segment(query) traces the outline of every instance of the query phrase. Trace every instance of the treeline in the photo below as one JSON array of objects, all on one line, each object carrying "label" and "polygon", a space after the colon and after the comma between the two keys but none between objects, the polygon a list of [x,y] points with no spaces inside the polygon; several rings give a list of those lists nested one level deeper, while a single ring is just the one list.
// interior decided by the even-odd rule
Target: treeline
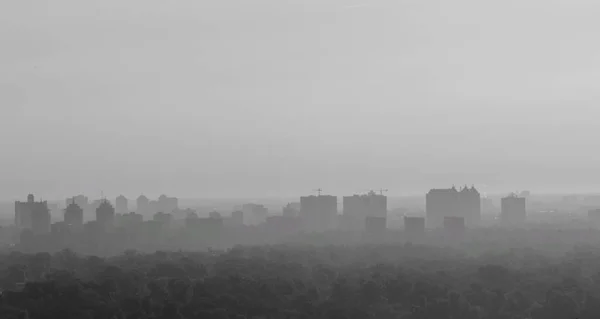
[{"label": "treeline", "polygon": [[401,245],[328,246],[288,245],[243,247],[238,246],[226,251],[188,252],[160,252],[145,254],[132,251],[110,258],[78,255],[68,250],[52,254],[45,253],[27,254],[13,252],[0,257],[0,286],[1,290],[0,318],[57,319],[92,319],[265,318],[283,319],[318,318],[489,319],[530,319],[600,318],[600,251],[589,247],[579,247],[560,257],[552,257],[527,249],[469,256],[457,250],[405,244]]}]

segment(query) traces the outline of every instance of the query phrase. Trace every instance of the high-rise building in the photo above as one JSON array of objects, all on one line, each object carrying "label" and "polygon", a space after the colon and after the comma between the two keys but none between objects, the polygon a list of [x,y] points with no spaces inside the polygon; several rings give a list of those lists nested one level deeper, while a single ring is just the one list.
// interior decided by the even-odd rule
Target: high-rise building
[{"label": "high-rise building", "polygon": [[172,213],[172,212],[177,210],[178,208],[178,199],[175,197],[169,197],[164,194],[160,196],[156,202],[157,207],[156,208],[156,212]]},{"label": "high-rise building", "polygon": [[50,232],[50,214],[47,202],[45,201],[35,202],[35,197],[30,193],[27,198],[27,202],[15,202],[15,226],[21,230],[26,229],[32,230],[33,234],[42,234]]},{"label": "high-rise building", "polygon": [[454,187],[447,189],[433,189],[428,192],[426,196],[426,209],[427,223],[431,227],[438,227],[442,226],[445,217],[463,217],[467,225],[475,226],[479,224],[481,217],[481,197],[479,192],[474,187],[468,188],[466,186],[459,191]]},{"label": "high-rise building", "polygon": [[267,208],[264,205],[249,203],[242,205],[241,211],[243,211],[246,223],[253,225],[257,225],[265,222],[269,212]]},{"label": "high-rise building", "polygon": [[501,214],[500,218],[502,223],[507,226],[520,226],[524,224],[526,220],[526,197],[520,197],[516,194],[512,194],[508,196],[501,199]]},{"label": "high-rise building", "polygon": [[102,200],[102,201],[96,210],[96,220],[98,224],[101,229],[108,230],[113,228],[115,224],[114,222],[115,216],[115,211],[114,207],[110,203],[110,202],[106,200]]},{"label": "high-rise building", "polygon": [[141,195],[137,198],[136,203],[136,211],[138,214],[145,215],[149,215],[150,213],[149,200],[146,196],[142,195]]},{"label": "high-rise building", "polygon": [[76,229],[81,229],[83,226],[83,210],[76,202],[74,197],[72,202],[68,205],[64,211],[64,221],[67,226]]},{"label": "high-rise building", "polygon": [[244,224],[244,212],[239,210],[237,210],[232,212],[230,221],[229,225],[234,226],[243,226]]},{"label": "high-rise building", "polygon": [[77,196],[70,198],[65,199],[65,206],[69,206],[73,202],[83,210],[85,211],[88,208],[89,204],[89,200],[87,196],[81,195],[77,195]]},{"label": "high-rise building", "polygon": [[115,209],[116,213],[121,214],[126,214],[129,212],[128,205],[128,200],[125,196],[121,195],[115,199]]},{"label": "high-rise building", "polygon": [[332,229],[334,229],[337,218],[337,196],[323,195],[314,196],[301,197],[300,202],[301,209],[300,210],[300,216],[304,230],[309,231],[320,232]]},{"label": "high-rise building", "polygon": [[356,195],[343,197],[343,204],[342,227],[348,230],[364,230],[366,226],[366,219],[369,217],[387,219],[387,197],[383,195],[378,195],[372,191],[365,195]]},{"label": "high-rise building", "polygon": [[404,230],[407,235],[412,237],[413,236],[420,236],[424,235],[425,231],[425,218],[421,217],[414,217],[404,216]]},{"label": "high-rise building", "polygon": [[282,214],[283,216],[292,217],[298,217],[300,212],[300,204],[299,202],[295,202],[293,203],[289,203],[285,206],[284,206],[282,210]]}]

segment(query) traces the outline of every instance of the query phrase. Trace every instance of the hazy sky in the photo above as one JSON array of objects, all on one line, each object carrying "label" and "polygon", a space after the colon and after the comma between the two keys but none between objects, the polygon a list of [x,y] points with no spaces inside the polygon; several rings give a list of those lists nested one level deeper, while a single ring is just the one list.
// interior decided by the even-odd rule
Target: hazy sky
[{"label": "hazy sky", "polygon": [[47,198],[83,193],[96,198],[103,189],[108,196],[169,193],[186,197],[287,195],[306,194],[319,187],[338,196],[383,187],[396,194],[466,183],[480,185],[485,190],[600,190],[600,43],[598,39],[600,2],[592,0],[518,0],[492,1],[470,0],[374,0],[370,1],[314,0],[102,0],[4,0],[0,6],[0,199],[24,198],[29,191]]}]

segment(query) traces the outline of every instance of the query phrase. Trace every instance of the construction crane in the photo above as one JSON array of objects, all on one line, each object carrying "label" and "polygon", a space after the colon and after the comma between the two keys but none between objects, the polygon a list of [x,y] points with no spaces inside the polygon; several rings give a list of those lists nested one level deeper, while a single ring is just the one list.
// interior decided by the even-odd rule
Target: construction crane
[{"label": "construction crane", "polygon": [[323,190],[320,188],[316,189],[314,189],[313,192],[317,192],[319,197],[320,195],[321,197],[321,194]]}]

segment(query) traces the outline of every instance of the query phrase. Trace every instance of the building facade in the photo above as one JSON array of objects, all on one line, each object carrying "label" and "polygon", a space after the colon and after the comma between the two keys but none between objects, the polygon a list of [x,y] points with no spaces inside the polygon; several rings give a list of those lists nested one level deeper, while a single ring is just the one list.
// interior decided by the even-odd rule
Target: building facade
[{"label": "building facade", "polygon": [[502,224],[508,226],[522,226],[526,221],[527,216],[526,209],[526,197],[520,197],[516,194],[512,194],[508,196],[501,199],[501,212],[500,219]]},{"label": "building facade", "polygon": [[321,232],[334,229],[337,221],[337,196],[323,195],[314,196],[300,197],[300,216],[303,229],[310,232]]},{"label": "building facade", "polygon": [[84,213],[83,209],[75,202],[75,198],[73,198],[72,202],[68,205],[64,211],[64,221],[67,226],[68,227],[76,229],[82,229],[83,225],[83,213]]},{"label": "building facade", "polygon": [[382,218],[387,221],[387,197],[383,195],[377,195],[372,191],[365,195],[356,195],[343,197],[342,228],[348,230],[366,230],[366,218]]},{"label": "building facade", "polygon": [[478,226],[481,219],[481,197],[479,192],[473,187],[469,188],[466,186],[459,191],[454,187],[447,189],[432,189],[426,195],[426,214],[428,226],[435,228],[443,226],[445,217],[463,217],[467,226]]},{"label": "building facade", "polygon": [[29,194],[26,202],[15,202],[15,225],[19,230],[30,229],[35,235],[49,233],[51,220],[50,212],[48,208],[48,203],[45,201],[36,202],[33,194]]}]

